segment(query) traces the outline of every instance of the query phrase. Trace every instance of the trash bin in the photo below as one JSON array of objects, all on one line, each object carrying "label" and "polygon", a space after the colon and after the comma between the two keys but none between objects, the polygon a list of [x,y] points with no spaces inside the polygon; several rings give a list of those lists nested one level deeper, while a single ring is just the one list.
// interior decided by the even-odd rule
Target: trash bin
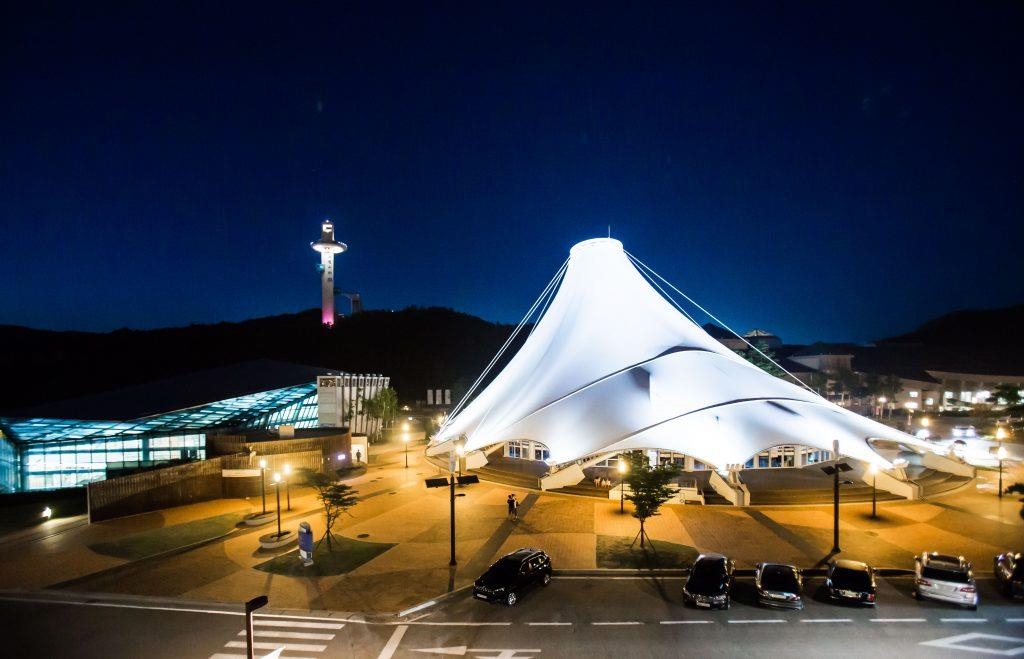
[{"label": "trash bin", "polygon": [[312,529],[308,522],[300,522],[298,529],[298,534],[299,556],[305,566],[313,565],[313,552],[314,546]]}]

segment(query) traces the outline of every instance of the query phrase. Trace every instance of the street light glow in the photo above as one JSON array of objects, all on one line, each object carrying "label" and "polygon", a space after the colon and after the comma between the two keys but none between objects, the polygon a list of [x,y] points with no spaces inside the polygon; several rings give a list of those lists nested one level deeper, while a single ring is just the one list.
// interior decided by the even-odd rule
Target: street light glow
[{"label": "street light glow", "polygon": [[280,483],[282,479],[281,474],[278,472],[274,472],[272,479],[275,484]]},{"label": "street light glow", "polygon": [[264,469],[267,467],[267,463],[266,459],[260,459],[259,464],[260,469]]},{"label": "street light glow", "polygon": [[930,419],[927,417],[922,417],[920,421],[922,427],[927,428],[929,427],[930,423]]},{"label": "street light glow", "polygon": [[620,474],[624,474],[628,472],[628,465],[624,460],[620,458],[618,462],[618,470]]},{"label": "street light glow", "polygon": [[999,460],[1003,460],[1007,458],[1008,454],[1007,450],[1004,446],[1000,446],[997,451],[997,456]]},{"label": "street light glow", "polygon": [[46,506],[43,510],[41,515],[44,519],[48,520],[51,519],[53,513],[50,507]]},{"label": "street light glow", "polygon": [[290,464],[285,464],[283,467],[283,473],[285,477],[289,476],[291,473],[291,469]]},{"label": "street light glow", "polygon": [[869,467],[869,474],[873,476],[877,475],[878,471],[879,473],[879,468],[877,464],[872,463]]},{"label": "street light glow", "polygon": [[998,427],[996,431],[996,439],[1001,441],[1007,438],[1007,434],[1005,427]]}]

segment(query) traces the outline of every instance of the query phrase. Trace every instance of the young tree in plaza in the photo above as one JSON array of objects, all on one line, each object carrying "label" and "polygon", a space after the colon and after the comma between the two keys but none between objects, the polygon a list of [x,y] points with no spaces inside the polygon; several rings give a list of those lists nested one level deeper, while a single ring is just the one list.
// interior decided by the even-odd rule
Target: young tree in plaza
[{"label": "young tree in plaza", "polygon": [[675,494],[668,485],[677,474],[677,466],[673,464],[651,466],[646,453],[642,451],[632,451],[623,455],[628,464],[629,470],[624,479],[629,486],[630,492],[625,498],[633,503],[634,510],[632,515],[640,521],[640,529],[637,537],[640,541],[640,545],[644,548],[644,539],[650,540],[645,531],[646,520],[659,514],[659,507]]},{"label": "young tree in plaza", "polygon": [[317,491],[317,496],[324,507],[325,513],[325,533],[318,542],[317,546],[326,539],[329,551],[333,551],[332,540],[332,530],[339,517],[343,514],[350,514],[348,510],[359,502],[358,492],[349,485],[335,481],[331,476],[309,469],[301,469],[300,474],[306,484]]}]

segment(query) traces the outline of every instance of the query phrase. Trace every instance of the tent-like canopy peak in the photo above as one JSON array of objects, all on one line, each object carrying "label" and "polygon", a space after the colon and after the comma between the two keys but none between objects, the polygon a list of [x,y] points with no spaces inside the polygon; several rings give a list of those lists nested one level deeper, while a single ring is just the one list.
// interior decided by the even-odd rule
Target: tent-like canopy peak
[{"label": "tent-like canopy peak", "polygon": [[832,404],[808,389],[763,372],[714,339],[663,295],[664,289],[626,253],[620,240],[600,238],[578,243],[570,249],[570,258],[537,302],[551,296],[543,313],[522,347],[490,384],[443,425],[428,452],[434,455],[448,451],[452,441],[465,435],[467,452],[511,440],[534,440],[549,447],[551,464],[561,464],[612,451],[653,448],[686,454],[720,469],[740,464],[773,445],[792,444],[830,450],[837,439],[841,454],[888,468],[891,464],[874,450],[869,441],[878,438],[927,449],[927,443]]}]

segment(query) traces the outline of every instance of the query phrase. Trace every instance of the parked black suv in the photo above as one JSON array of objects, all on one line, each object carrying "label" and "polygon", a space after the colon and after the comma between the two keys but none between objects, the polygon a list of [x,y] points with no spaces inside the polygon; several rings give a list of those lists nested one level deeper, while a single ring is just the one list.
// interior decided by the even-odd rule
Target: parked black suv
[{"label": "parked black suv", "polygon": [[551,559],[543,550],[523,548],[509,554],[496,561],[482,576],[475,581],[473,592],[474,597],[490,601],[502,602],[508,606],[514,606],[525,590],[538,583],[546,586],[551,580]]},{"label": "parked black suv", "polygon": [[733,579],[734,563],[724,555],[716,554],[701,554],[692,566],[689,576],[683,589],[684,603],[703,608],[715,608],[728,609],[730,605],[730,595]]},{"label": "parked black suv", "polygon": [[851,560],[837,559],[830,562],[825,583],[825,588],[829,597],[835,601],[874,606],[876,595],[876,583],[873,569],[865,563]]}]

